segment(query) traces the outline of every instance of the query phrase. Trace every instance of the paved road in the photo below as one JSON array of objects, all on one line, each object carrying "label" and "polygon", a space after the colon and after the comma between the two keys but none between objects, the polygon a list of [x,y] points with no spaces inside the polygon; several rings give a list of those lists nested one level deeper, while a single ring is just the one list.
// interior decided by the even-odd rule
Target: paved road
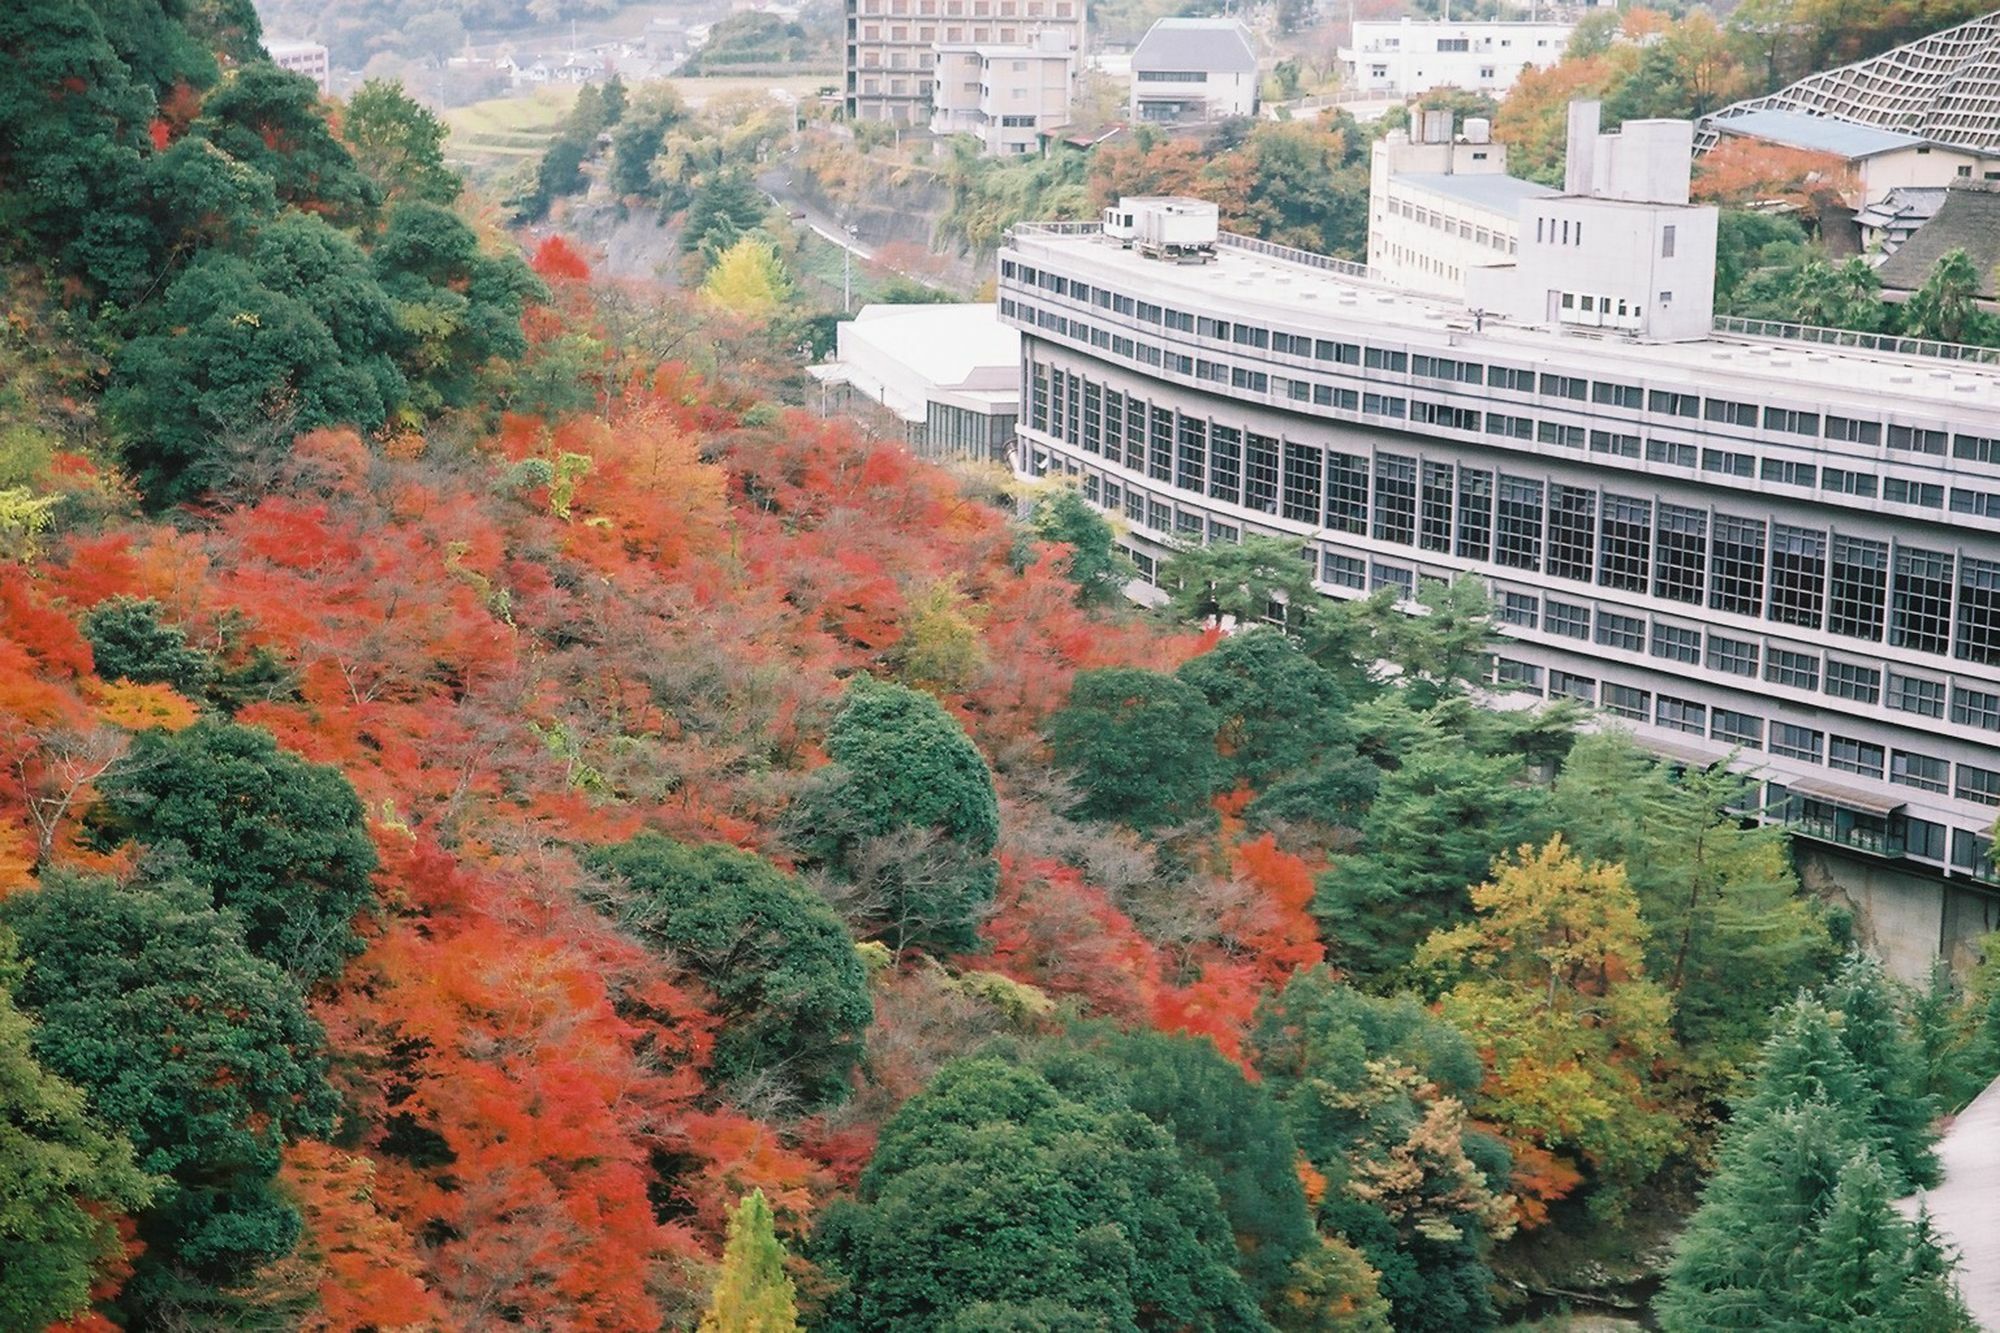
[{"label": "paved road", "polygon": [[776,165],[758,174],[756,184],[778,207],[789,211],[793,218],[830,243],[849,249],[857,259],[870,262],[926,287],[943,290],[948,287],[931,276],[880,263],[877,258],[877,247],[848,234],[839,220],[799,194],[791,185],[792,166],[784,157]]},{"label": "paved road", "polygon": [[1980,1328],[2000,1333],[2000,1080],[1995,1081],[1957,1117],[1937,1148],[1943,1180],[1937,1188],[1898,1202],[1905,1214],[1913,1217],[1920,1199],[1943,1237],[1958,1250],[1961,1262],[1958,1276],[1964,1298]]}]

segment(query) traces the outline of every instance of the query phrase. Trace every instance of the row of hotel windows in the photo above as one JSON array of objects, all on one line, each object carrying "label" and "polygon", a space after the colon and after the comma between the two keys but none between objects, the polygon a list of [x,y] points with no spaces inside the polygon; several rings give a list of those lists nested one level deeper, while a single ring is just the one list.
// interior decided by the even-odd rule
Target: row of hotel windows
[{"label": "row of hotel windows", "polygon": [[[1547,399],[1568,400],[1755,430],[1878,447],[1886,440],[1888,448],[1918,455],[1945,456],[1979,462],[2000,464],[2000,436],[1984,437],[1909,426],[1884,424],[1880,421],[1775,407],[1623,383],[1422,354],[1322,338],[1250,324],[1194,315],[1003,259],[1002,274],[1069,299],[1185,333],[1288,356],[1471,385]],[[1070,329],[1068,320],[1027,303],[1002,300],[1001,313],[1100,347],[1112,345],[1086,323]],[[1329,404],[1316,396],[1311,382],[1295,382],[1291,397]],[[1159,348],[1136,358],[1159,367]]]},{"label": "row of hotel windows", "polygon": [[[1969,802],[2000,807],[2000,771],[1889,746],[1560,669],[1549,669],[1501,656],[1495,662],[1496,681],[1596,706],[1613,716],[1709,738],[1743,749],[1762,751]],[[1240,527],[1163,500],[1035,449],[1032,470],[1039,475],[1053,465],[1081,479],[1084,497],[1168,538],[1184,542],[1240,540]],[[1949,714],[1954,723],[2000,732],[2000,695],[1888,671],[1887,706],[1932,719]],[[1810,690],[1825,679],[1828,694],[1872,703],[1882,698],[1884,673],[1879,669],[1771,646],[1763,679]],[[1598,609],[1595,643],[1642,652],[1651,642],[1652,655],[1680,663],[1702,662],[1703,631],[1658,621],[1647,620]],[[1319,552],[1319,579],[1330,586],[1358,590],[1392,588],[1404,599],[1414,598],[1419,578],[1417,571],[1337,551]],[[1551,632],[1592,640],[1592,608],[1503,591],[1495,601],[1496,620],[1532,628],[1543,614]],[[1755,677],[1762,644],[1707,635],[1708,665],[1719,672]],[[1991,840],[1955,830],[1951,861],[1957,868],[1992,878]],[[1944,861],[1946,829],[1911,817],[1908,853]],[[1143,551],[1131,552],[1147,581],[1157,581],[1157,563]]]},{"label": "row of hotel windows", "polygon": [[1315,528],[1322,527],[1448,555],[1831,633],[1984,664],[2000,664],[2000,561],[1868,539],[1807,527],[1379,450],[1370,457],[1266,435],[1183,413],[1037,362],[1031,368],[1029,426],[1173,487]]},{"label": "row of hotel windows", "polygon": [[[1464,218],[1456,218],[1441,210],[1433,210],[1392,195],[1387,202],[1389,213],[1459,238],[1469,240],[1482,247],[1509,254],[1517,253],[1517,241],[1512,235],[1500,230],[1478,225]],[[1484,154],[1475,153],[1475,157],[1483,158]]]},{"label": "row of hotel windows", "polygon": [[[1529,593],[1501,590],[1494,600],[1494,616],[1502,624],[1707,669],[1721,676],[1737,676],[1867,704],[1976,729],[2000,732],[2000,694],[1930,677],[1841,660],[1838,656],[1726,635],[1658,617],[1629,614]],[[1240,527],[1079,468],[1072,460],[1058,460],[1065,471],[1081,476],[1083,497],[1104,508],[1122,512],[1133,524],[1185,543],[1241,541]],[[1403,597],[1415,595],[1415,571],[1330,550],[1321,552],[1318,575],[1329,586],[1360,591],[1394,586]],[[1039,450],[1034,469],[1039,476],[1050,462]]]},{"label": "row of hotel windows", "polygon": [[861,0],[850,3],[850,12],[873,16],[906,16],[914,13],[919,16],[988,17],[996,14],[1001,17],[1040,17],[1046,14],[1063,19],[1074,18],[1076,0],[1054,0],[1051,5],[1042,0],[914,0]]}]

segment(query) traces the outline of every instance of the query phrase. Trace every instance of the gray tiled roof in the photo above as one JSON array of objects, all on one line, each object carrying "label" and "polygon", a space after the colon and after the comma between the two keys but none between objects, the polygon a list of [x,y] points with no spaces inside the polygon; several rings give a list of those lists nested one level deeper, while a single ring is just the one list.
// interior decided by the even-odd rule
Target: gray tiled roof
[{"label": "gray tiled roof", "polygon": [[1912,291],[1920,287],[1939,258],[1954,249],[1964,249],[1979,272],[1978,294],[1983,300],[2000,298],[1994,270],[2000,263],[2000,193],[1977,187],[1950,189],[1936,212],[1876,270],[1885,289]]},{"label": "gray tiled roof", "polygon": [[1899,149],[1920,146],[1926,142],[1922,136],[1802,111],[1770,108],[1754,110],[1718,118],[1715,124],[1723,133],[1743,135],[1797,148],[1834,154],[1851,161]]},{"label": "gray tiled roof", "polygon": [[1134,70],[1185,70],[1224,73],[1232,72],[1255,73],[1258,61],[1245,27],[1234,19],[1194,19],[1166,18],[1156,21],[1133,52],[1132,63]]}]

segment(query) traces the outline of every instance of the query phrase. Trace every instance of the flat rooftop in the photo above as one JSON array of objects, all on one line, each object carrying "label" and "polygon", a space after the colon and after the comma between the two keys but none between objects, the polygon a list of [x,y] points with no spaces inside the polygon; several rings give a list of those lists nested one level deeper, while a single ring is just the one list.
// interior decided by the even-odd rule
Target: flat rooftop
[{"label": "flat rooftop", "polygon": [[1507,214],[1510,221],[1515,219],[1519,203],[1526,200],[1557,195],[1559,191],[1537,183],[1497,172],[1480,173],[1397,173],[1391,179],[1393,184],[1405,184],[1491,211]]},{"label": "flat rooftop", "polygon": [[1851,416],[1914,409],[1954,414],[2000,412],[2000,366],[1733,334],[1683,342],[1646,342],[1616,334],[1507,322],[1488,314],[1477,333],[1465,304],[1317,266],[1302,251],[1296,260],[1223,243],[1210,264],[1181,264],[1152,260],[1069,223],[1062,232],[1038,231],[1031,225],[1016,229],[1008,246],[1027,261],[1061,262],[1066,273],[1090,273],[1148,300],[1202,313],[1255,313],[1275,327],[1339,331],[1365,342],[1372,327],[1451,349],[1452,356],[1573,370],[1580,355],[1591,357],[1594,373],[1613,374],[1622,362],[1634,379],[1723,397],[1735,385],[1747,398],[1771,394],[1774,380],[1837,413],[1852,404]]},{"label": "flat rooftop", "polygon": [[1715,118],[1712,123],[1722,134],[1747,136],[1799,149],[1834,154],[1849,160],[1857,160],[1887,152],[1922,146],[1929,141],[1919,135],[1824,115],[1786,109],[1761,109]]}]

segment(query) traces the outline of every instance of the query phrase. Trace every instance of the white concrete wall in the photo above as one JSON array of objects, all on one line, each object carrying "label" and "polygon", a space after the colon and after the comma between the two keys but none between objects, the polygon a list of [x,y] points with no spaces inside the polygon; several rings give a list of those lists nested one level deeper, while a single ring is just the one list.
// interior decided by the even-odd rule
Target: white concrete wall
[{"label": "white concrete wall", "polygon": [[[1521,321],[1623,329],[1647,338],[1672,341],[1709,337],[1713,321],[1713,279],[1718,213],[1714,207],[1661,205],[1565,196],[1526,202],[1521,210],[1518,256],[1503,306],[1498,292],[1469,283],[1467,296]],[[1670,255],[1667,228],[1673,229]]]},{"label": "white concrete wall", "polygon": [[[1561,58],[1573,30],[1570,25],[1498,22],[1452,22],[1406,18],[1400,20],[1356,22],[1350,44],[1340,49],[1338,57],[1346,66],[1350,88],[1387,94],[1412,95],[1445,85],[1501,93],[1510,89],[1526,66],[1549,67]],[[1439,51],[1439,40],[1466,42],[1465,51]]]}]

